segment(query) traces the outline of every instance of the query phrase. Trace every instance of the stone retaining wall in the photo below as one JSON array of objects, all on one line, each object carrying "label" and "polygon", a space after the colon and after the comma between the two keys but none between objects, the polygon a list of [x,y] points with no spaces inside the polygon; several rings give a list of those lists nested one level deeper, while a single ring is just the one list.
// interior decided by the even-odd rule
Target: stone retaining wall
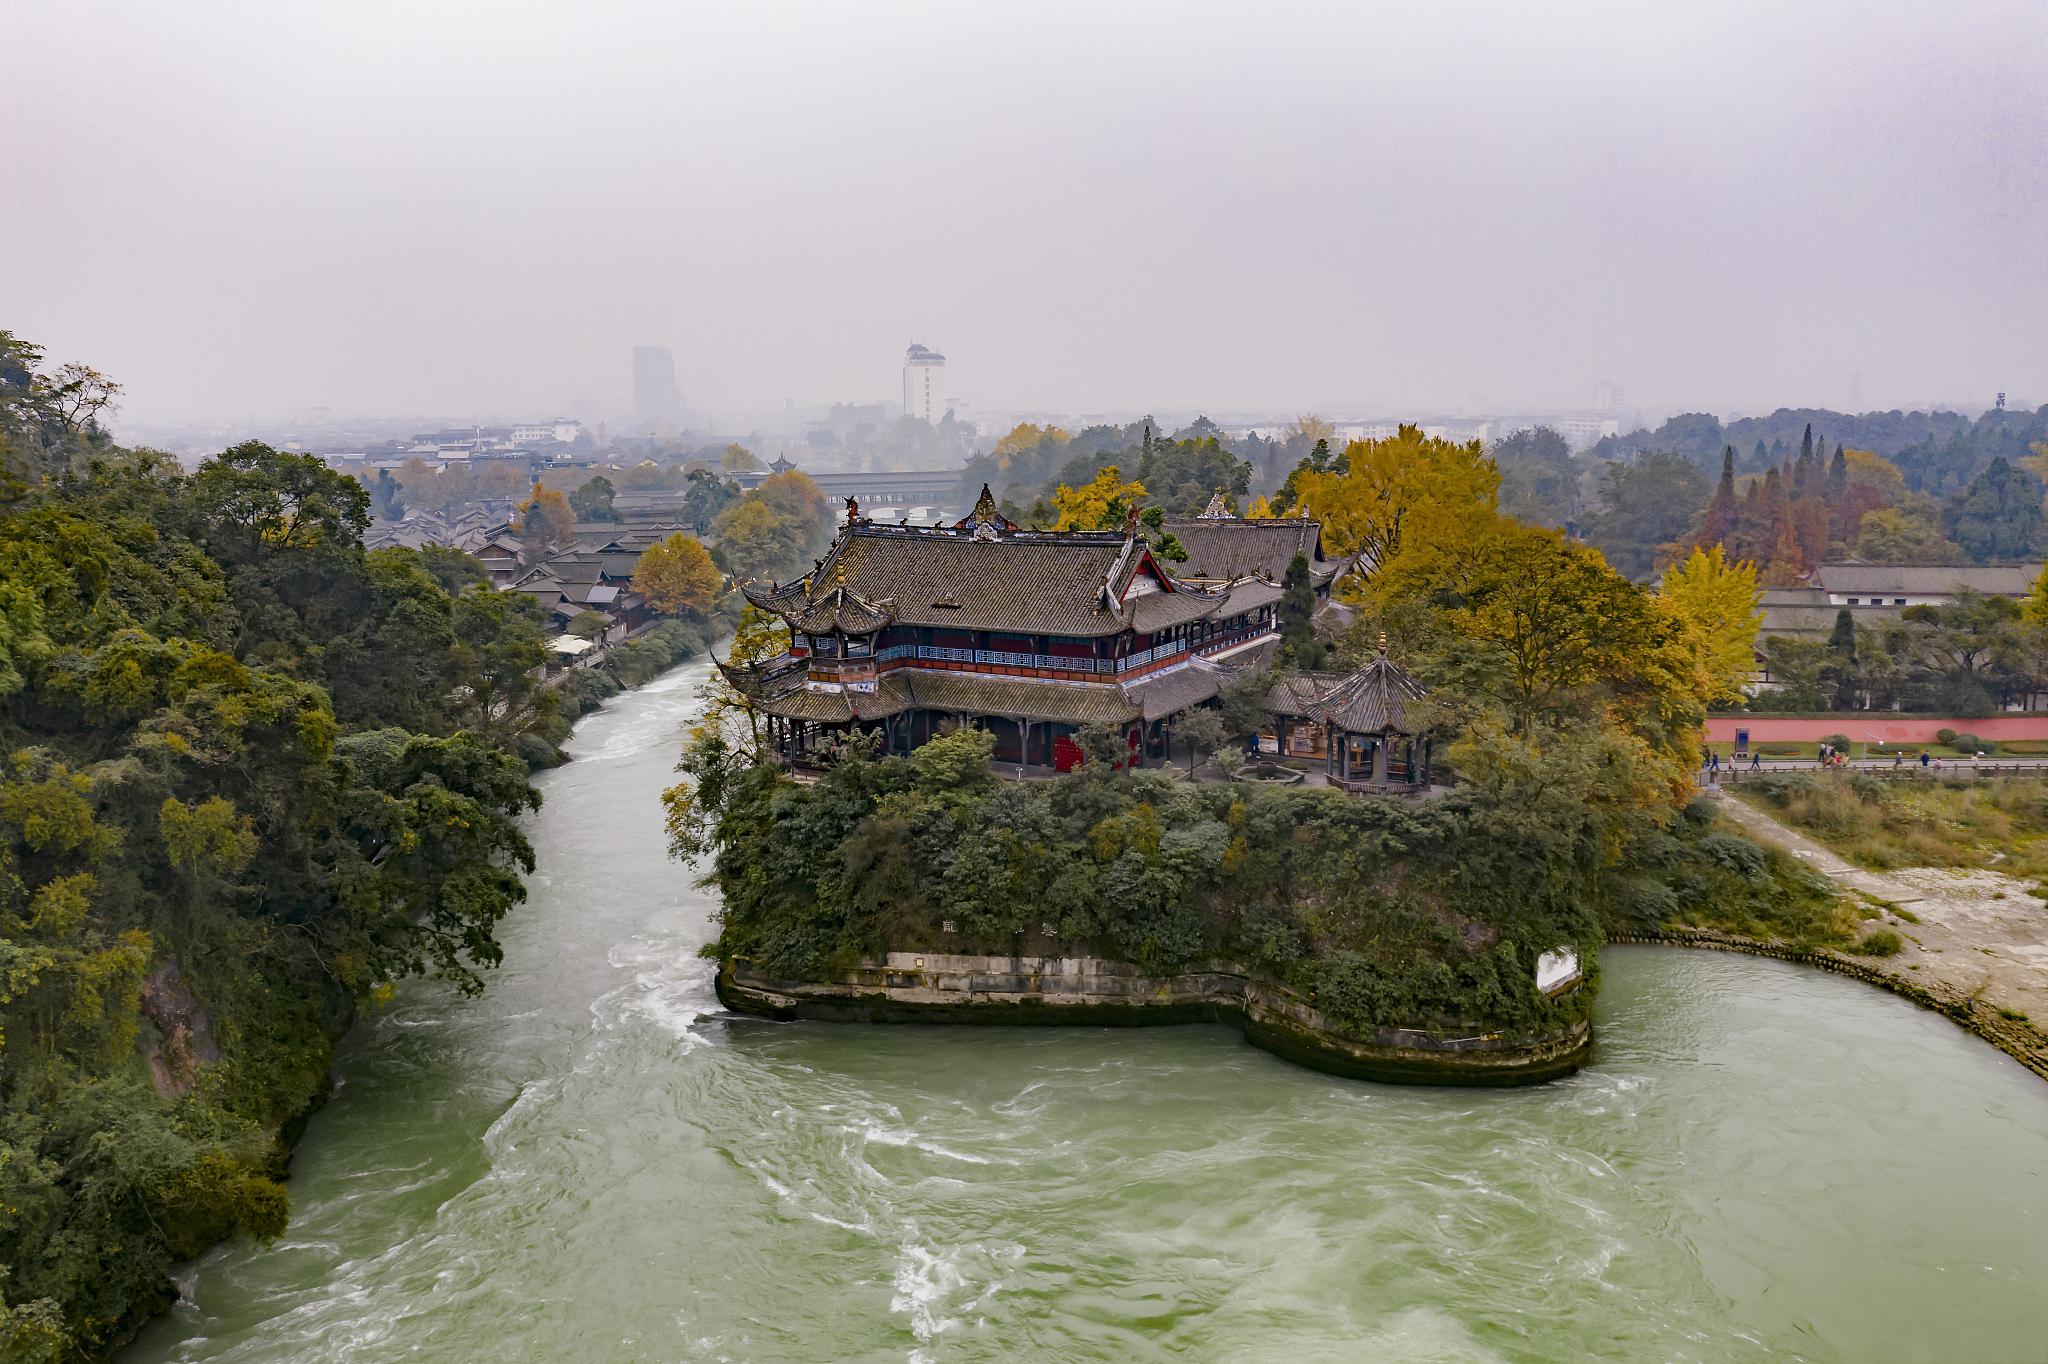
[{"label": "stone retaining wall", "polygon": [[1212,965],[1165,977],[1149,977],[1133,965],[1091,957],[1053,958],[894,953],[822,981],[770,980],[731,958],[722,963],[716,984],[720,1001],[735,1011],[788,1020],[1110,1026],[1203,1023],[1234,1023],[1253,1044],[1311,1069],[1375,1081],[1459,1085],[1520,1085],[1557,1078],[1581,1068],[1591,1047],[1591,1026],[1583,1020],[1558,1033],[1537,1037],[1382,1028],[1369,1041],[1342,1036],[1302,996],[1231,965]]},{"label": "stone retaining wall", "polygon": [[1674,928],[1609,938],[1611,943],[1665,945],[1714,949],[1785,960],[1847,976],[1889,991],[1943,1015],[2007,1053],[2038,1076],[2048,1080],[2048,1039],[2028,1021],[2003,1017],[1994,1006],[1941,981],[1924,982],[1879,959],[1863,959],[1820,947],[1806,947],[1774,940],[1760,940],[1716,930]]}]

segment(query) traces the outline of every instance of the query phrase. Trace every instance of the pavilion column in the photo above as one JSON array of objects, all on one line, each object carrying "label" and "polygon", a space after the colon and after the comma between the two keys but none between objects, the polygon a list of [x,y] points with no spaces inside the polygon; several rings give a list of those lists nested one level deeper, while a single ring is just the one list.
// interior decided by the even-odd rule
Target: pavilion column
[{"label": "pavilion column", "polygon": [[1374,741],[1374,752],[1372,768],[1372,780],[1376,783],[1383,783],[1387,781],[1388,766],[1387,762],[1388,736],[1383,733]]}]

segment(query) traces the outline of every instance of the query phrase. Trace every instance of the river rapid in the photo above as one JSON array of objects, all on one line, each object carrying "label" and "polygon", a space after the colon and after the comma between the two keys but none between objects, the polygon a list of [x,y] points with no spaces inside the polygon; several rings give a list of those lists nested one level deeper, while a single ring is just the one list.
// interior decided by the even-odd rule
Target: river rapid
[{"label": "river rapid", "polygon": [[293,1158],[289,1231],[273,1246],[228,1245],[183,1271],[184,1301],[122,1356],[126,1361],[645,1360],[2036,1360],[2048,1358],[2048,1087],[1947,1021],[1862,985],[1768,960],[1648,947],[1606,951],[1594,1063],[1574,1079],[1506,1093],[1385,1087],[1315,1075],[1252,1049],[1227,1028],[1025,1030],[777,1024],[722,1015],[699,947],[713,935],[714,897],[665,856],[659,801],[706,668],[698,662],[617,699],[577,728],[570,765],[542,776],[530,901],[504,924],[505,962],[480,1001],[421,983],[363,1021],[340,1047],[337,1089]]}]

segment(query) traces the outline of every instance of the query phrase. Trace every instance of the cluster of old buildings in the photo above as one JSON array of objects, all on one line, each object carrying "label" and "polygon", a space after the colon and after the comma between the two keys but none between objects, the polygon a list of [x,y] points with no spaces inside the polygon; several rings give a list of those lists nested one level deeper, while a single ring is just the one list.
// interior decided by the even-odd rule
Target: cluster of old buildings
[{"label": "cluster of old buildings", "polygon": [[[575,522],[568,542],[537,557],[529,555],[506,514],[471,507],[453,514],[409,510],[402,520],[374,522],[364,541],[366,548],[446,546],[465,551],[482,565],[493,586],[533,597],[541,607],[558,652],[575,655],[592,643],[615,642],[653,623],[656,618],[631,584],[641,555],[649,546],[685,528],[672,521],[650,520],[629,524],[613,522]],[[570,626],[587,612],[597,617],[598,631],[590,641],[571,633]]]}]

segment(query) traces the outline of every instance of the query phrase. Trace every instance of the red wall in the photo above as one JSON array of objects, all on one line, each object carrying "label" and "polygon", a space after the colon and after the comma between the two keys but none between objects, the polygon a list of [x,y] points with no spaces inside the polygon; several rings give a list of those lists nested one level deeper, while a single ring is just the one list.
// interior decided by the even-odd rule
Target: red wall
[{"label": "red wall", "polygon": [[1858,744],[1865,741],[1895,743],[1932,743],[1942,728],[1996,740],[2048,740],[2048,715],[2008,715],[1971,719],[1907,716],[1877,712],[1854,712],[1815,718],[1759,716],[1742,717],[1722,716],[1709,718],[1706,725],[1709,742],[1732,743],[1738,728],[1748,730],[1751,742],[1817,742],[1826,735],[1841,734]]}]

